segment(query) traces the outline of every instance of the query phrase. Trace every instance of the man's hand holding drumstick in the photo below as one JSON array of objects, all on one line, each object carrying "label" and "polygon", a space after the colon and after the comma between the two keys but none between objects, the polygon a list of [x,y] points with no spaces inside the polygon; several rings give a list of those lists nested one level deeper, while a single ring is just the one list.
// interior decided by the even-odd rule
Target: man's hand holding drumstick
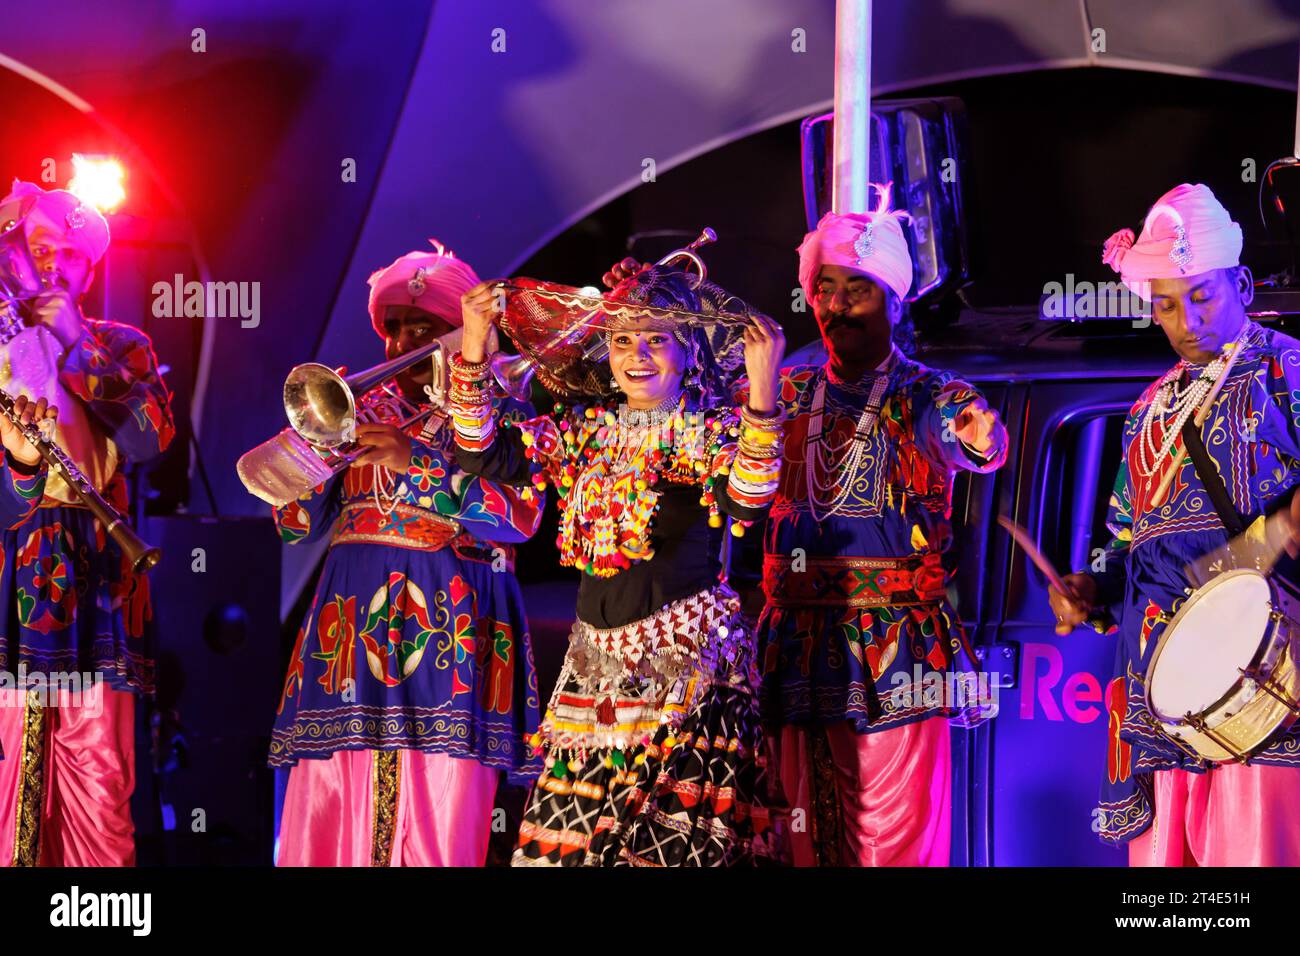
[{"label": "man's hand holding drumstick", "polygon": [[1088,620],[1096,604],[1097,594],[1097,583],[1090,575],[1079,573],[1060,576],[1023,528],[1004,516],[999,516],[998,523],[1007,531],[1035,565],[1042,571],[1049,583],[1049,603],[1056,618],[1055,633],[1064,636]]},{"label": "man's hand holding drumstick", "polygon": [[1049,586],[1049,603],[1056,618],[1055,633],[1062,636],[1067,635],[1090,618],[1096,603],[1097,583],[1089,574],[1073,573],[1060,578],[1068,593],[1062,593],[1055,585]]}]

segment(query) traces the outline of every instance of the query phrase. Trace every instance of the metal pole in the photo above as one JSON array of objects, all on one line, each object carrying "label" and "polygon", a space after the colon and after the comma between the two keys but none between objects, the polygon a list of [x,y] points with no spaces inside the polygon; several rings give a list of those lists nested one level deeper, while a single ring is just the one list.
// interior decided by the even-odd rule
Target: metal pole
[{"label": "metal pole", "polygon": [[869,158],[871,115],[871,0],[837,0],[833,151],[832,210],[838,213],[861,213],[869,210]]},{"label": "metal pole", "polygon": [[1297,92],[1297,103],[1296,122],[1295,139],[1293,153],[1294,158],[1300,159],[1300,79],[1298,79]]}]

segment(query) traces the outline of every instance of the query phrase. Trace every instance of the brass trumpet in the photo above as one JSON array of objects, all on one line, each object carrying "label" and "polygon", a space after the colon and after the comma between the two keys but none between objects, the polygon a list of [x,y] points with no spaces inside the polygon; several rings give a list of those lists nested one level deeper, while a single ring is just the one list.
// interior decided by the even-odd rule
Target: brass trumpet
[{"label": "brass trumpet", "polygon": [[[245,453],[237,462],[237,473],[249,492],[276,507],[292,502],[350,466],[364,450],[354,442],[357,423],[387,421],[402,429],[427,418],[437,410],[432,405],[421,408],[402,396],[392,381],[397,374],[431,357],[438,367],[443,362],[442,343],[435,341],[404,355],[346,377],[326,365],[312,362],[295,366],[286,378],[282,399],[290,425],[278,435]],[[435,383],[442,377],[435,372]]]}]

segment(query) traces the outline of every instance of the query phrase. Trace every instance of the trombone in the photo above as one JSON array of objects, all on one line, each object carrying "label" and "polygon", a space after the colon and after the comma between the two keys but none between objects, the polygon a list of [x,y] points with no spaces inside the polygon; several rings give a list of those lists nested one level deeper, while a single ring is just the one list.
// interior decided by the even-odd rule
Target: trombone
[{"label": "trombone", "polygon": [[[303,363],[291,369],[283,388],[283,405],[291,427],[241,456],[235,468],[246,490],[277,508],[297,499],[350,466],[365,450],[354,440],[358,423],[388,421],[401,430],[428,418],[437,410],[434,404],[419,407],[403,396],[391,380],[399,373],[429,358],[441,366],[443,343],[435,341],[381,364],[347,376],[321,363]],[[435,371],[435,384],[441,376]]]}]

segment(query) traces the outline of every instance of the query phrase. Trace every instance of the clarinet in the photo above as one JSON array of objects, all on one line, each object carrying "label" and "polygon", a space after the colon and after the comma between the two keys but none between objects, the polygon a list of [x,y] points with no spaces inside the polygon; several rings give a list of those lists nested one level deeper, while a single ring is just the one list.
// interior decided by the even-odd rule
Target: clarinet
[{"label": "clarinet", "polygon": [[15,399],[8,393],[0,388],[0,411],[38,451],[52,470],[57,471],[82,503],[103,526],[122,551],[134,573],[144,573],[156,565],[161,557],[161,550],[144,542],[127,523],[125,517],[103,498],[68,455],[55,443],[46,438],[36,423],[24,424],[15,409]]}]

